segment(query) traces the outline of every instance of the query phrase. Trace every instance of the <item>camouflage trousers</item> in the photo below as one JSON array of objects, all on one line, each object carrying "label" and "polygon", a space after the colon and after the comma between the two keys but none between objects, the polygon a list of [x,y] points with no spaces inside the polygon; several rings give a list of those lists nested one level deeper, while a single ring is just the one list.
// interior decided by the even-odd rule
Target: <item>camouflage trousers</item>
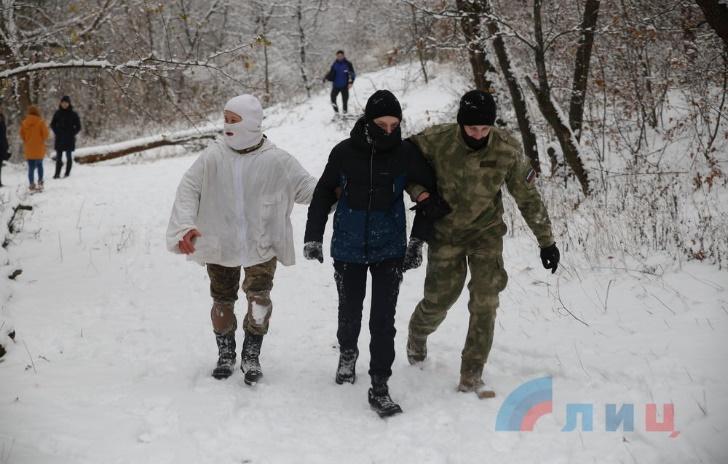
[{"label": "camouflage trousers", "polygon": [[499,304],[499,294],[507,285],[507,276],[503,264],[502,255],[503,237],[505,225],[490,230],[484,234],[459,244],[448,243],[444,241],[434,241],[430,243],[423,298],[416,307],[409,322],[409,335],[413,340],[423,342],[429,334],[435,331],[445,318],[447,312],[454,304],[462,292],[465,282],[468,267],[471,275],[468,285],[469,295],[468,309],[470,314],[467,334],[461,360],[461,375],[480,378],[493,342],[496,312]]},{"label": "camouflage trousers", "polygon": [[[275,257],[267,262],[244,268],[244,277],[242,288],[246,295],[247,303],[247,310],[243,324],[244,332],[256,335],[265,335],[268,330],[272,309],[272,303],[270,298],[277,261]],[[233,311],[240,283],[241,267],[229,267],[213,264],[207,264],[207,271],[210,278],[210,290],[213,301],[211,316],[214,331],[219,334],[224,335],[237,328],[237,319]]]}]

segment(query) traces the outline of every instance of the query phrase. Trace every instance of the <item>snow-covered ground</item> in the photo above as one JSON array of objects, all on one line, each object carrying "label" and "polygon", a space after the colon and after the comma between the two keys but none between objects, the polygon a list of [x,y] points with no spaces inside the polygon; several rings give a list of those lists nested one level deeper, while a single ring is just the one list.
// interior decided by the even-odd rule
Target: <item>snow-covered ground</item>
[{"label": "snow-covered ground", "polygon": [[[8,251],[11,262],[24,271],[16,281],[0,280],[11,299],[0,302],[18,330],[16,340],[0,364],[0,463],[136,463],[422,462],[437,463],[686,462],[728,463],[728,373],[724,364],[728,356],[728,273],[706,264],[690,263],[678,267],[657,256],[648,268],[607,258],[598,264],[562,248],[563,264],[554,276],[542,269],[534,237],[519,230],[505,239],[505,263],[511,280],[501,299],[495,343],[485,375],[499,395],[491,401],[455,392],[468,315],[465,294],[429,342],[430,357],[422,368],[408,366],[404,353],[408,317],[422,294],[424,267],[406,274],[397,313],[397,355],[389,388],[405,413],[383,422],[366,404],[368,335],[365,322],[360,341],[359,382],[339,387],[332,381],[336,362],[336,294],[331,263],[305,262],[300,253],[306,208],[295,207],[293,218],[299,264],[278,269],[273,292],[274,309],[270,332],[263,344],[264,381],[253,389],[244,385],[240,371],[224,382],[209,377],[217,354],[209,318],[208,280],[204,269],[164,250],[164,234],[177,182],[196,154],[178,157],[142,162],[119,161],[95,166],[76,166],[70,179],[46,180],[46,192],[22,199],[35,208],[24,214],[22,231],[13,236]],[[272,108],[265,123],[270,140],[294,154],[315,176],[321,172],[331,147],[345,136],[345,128],[333,123],[325,92],[300,106]],[[360,111],[373,87],[390,88],[401,98],[410,131],[452,115],[459,94],[467,81],[441,68],[429,86],[411,82],[404,67],[361,76],[351,102]],[[545,376],[553,377],[553,413],[540,419],[532,432],[495,431],[496,416],[507,395],[522,383]],[[645,405],[674,403],[676,437],[645,429]],[[593,404],[595,431],[565,431],[567,403]],[[605,406],[634,404],[634,431],[605,431]],[[21,168],[5,168],[2,181],[23,195],[27,181]]]}]

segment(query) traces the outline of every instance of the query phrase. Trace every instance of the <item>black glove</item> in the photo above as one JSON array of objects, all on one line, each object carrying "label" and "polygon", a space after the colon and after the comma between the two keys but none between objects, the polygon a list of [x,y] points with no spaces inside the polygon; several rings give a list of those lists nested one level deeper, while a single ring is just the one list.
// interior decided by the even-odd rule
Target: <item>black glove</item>
[{"label": "black glove", "polygon": [[403,261],[402,270],[404,273],[408,270],[417,268],[421,265],[423,260],[422,253],[422,249],[424,242],[418,238],[412,237],[409,241]]},{"label": "black glove", "polygon": [[449,204],[439,195],[431,192],[427,198],[417,203],[411,210],[416,211],[420,211],[428,220],[435,221],[449,214],[452,210]]},{"label": "black glove", "polygon": [[305,242],[303,253],[305,258],[309,260],[317,260],[321,263],[323,263],[323,259],[322,242]]},{"label": "black glove", "polygon": [[552,274],[556,272],[560,258],[560,253],[555,243],[551,245],[540,249],[540,256],[543,265],[545,269],[552,269]]}]

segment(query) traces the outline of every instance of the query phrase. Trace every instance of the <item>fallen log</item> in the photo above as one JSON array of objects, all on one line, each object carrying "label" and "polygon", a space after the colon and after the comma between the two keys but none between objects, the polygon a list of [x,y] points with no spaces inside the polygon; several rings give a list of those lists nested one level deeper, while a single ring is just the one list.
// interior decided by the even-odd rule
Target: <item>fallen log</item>
[{"label": "fallen log", "polygon": [[220,125],[215,124],[199,128],[164,134],[140,138],[122,142],[99,146],[82,148],[78,149],[74,154],[74,160],[81,164],[86,164],[109,160],[125,156],[131,154],[163,146],[183,144],[191,141],[207,139],[214,139],[220,133],[222,129]]}]

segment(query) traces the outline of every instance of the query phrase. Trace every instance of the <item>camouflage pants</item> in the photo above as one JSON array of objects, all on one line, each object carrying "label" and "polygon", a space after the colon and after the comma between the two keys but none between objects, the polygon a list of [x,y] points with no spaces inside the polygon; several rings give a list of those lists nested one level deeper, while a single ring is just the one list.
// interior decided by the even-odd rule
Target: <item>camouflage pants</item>
[{"label": "camouflage pants", "polygon": [[[245,277],[242,284],[242,288],[246,295],[247,303],[247,310],[243,325],[245,332],[257,335],[264,335],[268,332],[269,322],[272,311],[272,303],[270,298],[277,261],[275,257],[267,262],[244,268]],[[214,302],[211,312],[213,327],[216,333],[223,334],[233,331],[237,328],[237,320],[233,311],[240,282],[241,267],[229,267],[213,264],[207,264],[207,271],[210,278],[210,291]]]},{"label": "camouflage pants", "polygon": [[423,298],[416,307],[409,322],[409,336],[416,340],[423,340],[430,334],[435,331],[445,318],[447,312],[454,304],[462,292],[469,267],[471,276],[468,288],[470,296],[468,306],[470,315],[467,335],[461,361],[461,374],[478,377],[479,379],[489,354],[493,340],[496,311],[499,304],[499,292],[506,288],[507,278],[502,259],[502,231],[496,226],[496,230],[463,244],[456,244],[434,241],[429,246],[427,268]]}]

